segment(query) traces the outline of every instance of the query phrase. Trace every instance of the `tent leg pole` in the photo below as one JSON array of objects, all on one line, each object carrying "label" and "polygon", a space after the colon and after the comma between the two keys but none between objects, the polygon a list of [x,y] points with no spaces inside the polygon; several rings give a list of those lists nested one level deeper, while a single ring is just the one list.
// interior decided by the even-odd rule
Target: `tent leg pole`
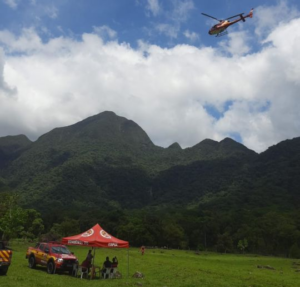
[{"label": "tent leg pole", "polygon": [[93,251],[94,254],[92,260],[91,274],[90,279],[92,279],[94,275],[94,272],[95,268],[94,270],[95,262],[95,249],[97,248],[93,247],[92,248],[94,252]]},{"label": "tent leg pole", "polygon": [[128,267],[127,272],[127,276],[129,279],[129,249],[128,247],[127,253],[128,265],[127,263]]}]

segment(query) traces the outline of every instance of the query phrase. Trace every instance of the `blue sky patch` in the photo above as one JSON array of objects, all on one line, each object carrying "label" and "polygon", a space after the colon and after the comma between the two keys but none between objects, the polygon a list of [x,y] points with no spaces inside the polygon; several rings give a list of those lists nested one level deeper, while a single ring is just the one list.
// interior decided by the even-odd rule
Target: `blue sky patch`
[{"label": "blue sky patch", "polygon": [[224,103],[221,111],[214,106],[215,105],[208,104],[204,106],[204,108],[210,116],[211,116],[218,120],[224,116],[224,115],[230,108],[233,104],[234,102],[231,100],[229,100]]},{"label": "blue sky patch", "polygon": [[232,133],[230,133],[229,136],[231,138],[237,142],[241,143],[242,145],[243,143],[243,141],[241,136],[240,133],[236,132]]}]

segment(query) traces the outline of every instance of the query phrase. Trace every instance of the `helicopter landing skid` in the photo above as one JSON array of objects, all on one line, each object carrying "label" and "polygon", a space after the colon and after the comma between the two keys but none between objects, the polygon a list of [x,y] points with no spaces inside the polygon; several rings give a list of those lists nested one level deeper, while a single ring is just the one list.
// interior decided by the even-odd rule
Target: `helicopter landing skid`
[{"label": "helicopter landing skid", "polygon": [[220,37],[228,34],[228,31],[226,30],[222,32],[217,34],[216,37]]}]

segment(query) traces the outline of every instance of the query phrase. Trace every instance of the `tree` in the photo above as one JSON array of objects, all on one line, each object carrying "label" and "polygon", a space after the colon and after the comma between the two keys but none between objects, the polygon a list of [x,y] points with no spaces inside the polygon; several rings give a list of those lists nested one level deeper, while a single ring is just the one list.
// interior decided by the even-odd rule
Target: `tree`
[{"label": "tree", "polygon": [[28,238],[32,239],[38,237],[44,229],[43,221],[42,221],[40,213],[33,209],[25,209],[21,208],[18,204],[18,195],[14,194],[1,193],[0,214],[0,229],[2,232],[2,238],[8,240],[11,238],[16,238],[21,236],[26,239]]},{"label": "tree", "polygon": [[300,249],[297,243],[296,243],[290,248],[289,253],[289,257],[291,258],[300,259]]},{"label": "tree", "polygon": [[33,209],[27,209],[23,211],[25,216],[24,221],[24,229],[21,233],[22,237],[26,239],[28,238],[31,239],[38,238],[41,234],[44,229],[43,221],[41,217],[40,213]]},{"label": "tree", "polygon": [[65,218],[60,224],[58,223],[54,223],[52,227],[48,233],[42,235],[43,240],[48,241],[55,241],[65,236],[75,235],[80,233],[79,222],[78,220]]},{"label": "tree", "polygon": [[237,244],[238,250],[239,248],[242,252],[243,254],[246,248],[247,250],[248,244],[248,242],[246,238],[243,239],[238,241],[238,246]]},{"label": "tree", "polygon": [[232,250],[233,246],[233,242],[231,237],[227,232],[223,234],[218,236],[217,246],[216,244],[217,251],[227,253],[227,252]]},{"label": "tree", "polygon": [[24,229],[24,224],[26,219],[26,215],[25,210],[19,207],[14,207],[16,208],[10,209],[8,210],[0,220],[0,229],[3,233],[2,235],[2,239],[4,239],[8,240],[12,238],[18,238],[21,233]]},{"label": "tree", "polygon": [[186,245],[183,243],[184,239],[184,234],[183,230],[180,226],[175,223],[169,222],[167,222],[163,227],[163,235],[165,242],[166,245],[174,247],[180,247]]},{"label": "tree", "polygon": [[3,192],[2,194],[1,192],[0,209],[0,217],[4,216],[7,212],[12,210],[13,209],[17,206],[18,206],[18,195],[15,193],[11,193]]}]

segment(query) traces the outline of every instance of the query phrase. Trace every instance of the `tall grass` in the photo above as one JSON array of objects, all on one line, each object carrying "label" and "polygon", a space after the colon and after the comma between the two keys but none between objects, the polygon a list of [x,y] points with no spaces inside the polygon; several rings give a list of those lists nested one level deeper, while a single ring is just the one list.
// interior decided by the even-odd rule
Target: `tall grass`
[{"label": "tall grass", "polygon": [[[45,268],[39,267],[35,269],[29,269],[25,254],[28,244],[20,243],[15,243],[12,245],[13,251],[13,257],[12,264],[8,272],[7,276],[0,277],[0,287],[33,287],[37,286],[42,287],[47,286],[51,287],[70,286],[74,287],[95,286],[136,286],[169,287],[179,287],[186,286],[193,287],[200,286],[257,287],[263,286],[300,287],[300,274],[292,263],[296,260],[280,258],[255,256],[253,255],[232,255],[228,254],[224,255],[203,252],[198,255],[191,251],[168,250],[152,249],[146,250],[145,255],[143,257],[136,248],[130,248],[129,253],[129,267],[127,260],[127,249],[96,249],[95,265],[102,266],[106,256],[112,257],[117,256],[119,260],[119,271],[123,274],[123,279],[91,280],[77,278],[64,274],[48,275]],[[78,258],[80,262],[84,260],[89,248],[81,247],[69,247]],[[137,271],[144,273],[144,278],[133,278],[132,275]],[[262,268],[257,268],[258,265],[266,266],[268,265],[274,268],[274,270]],[[129,276],[126,275],[129,270]]]}]

